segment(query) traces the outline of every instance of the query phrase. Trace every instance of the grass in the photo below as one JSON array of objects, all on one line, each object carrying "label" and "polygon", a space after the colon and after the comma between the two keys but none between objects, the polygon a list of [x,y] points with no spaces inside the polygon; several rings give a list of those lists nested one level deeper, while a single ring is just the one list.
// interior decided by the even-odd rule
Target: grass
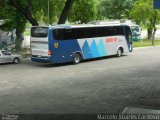
[{"label": "grass", "polygon": [[[141,47],[152,46],[152,40],[140,40],[142,41],[134,42],[133,43],[133,47]],[[160,40],[155,40],[155,46],[160,45]]]}]

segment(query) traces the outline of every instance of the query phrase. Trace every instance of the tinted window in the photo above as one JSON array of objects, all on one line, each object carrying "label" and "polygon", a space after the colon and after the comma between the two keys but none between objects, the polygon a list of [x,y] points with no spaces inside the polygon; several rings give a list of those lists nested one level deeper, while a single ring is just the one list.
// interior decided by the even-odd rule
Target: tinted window
[{"label": "tinted window", "polygon": [[53,32],[53,36],[55,40],[64,40],[75,39],[75,31],[72,29],[54,29]]},{"label": "tinted window", "polygon": [[107,27],[98,27],[97,30],[97,37],[101,37],[108,36],[108,34]]},{"label": "tinted window", "polygon": [[93,28],[88,28],[87,31],[88,35],[87,33],[88,37],[98,37],[111,36],[120,35],[124,35],[124,30],[123,26],[115,26],[113,27],[93,27],[95,28],[91,27]]},{"label": "tinted window", "polygon": [[64,40],[75,39],[75,31],[71,29],[64,29],[63,32]]},{"label": "tinted window", "polygon": [[99,37],[110,36],[121,35],[125,35],[124,32],[124,26],[116,26],[112,27],[114,26],[109,27],[111,26],[107,26],[105,27],[90,27],[80,28],[64,29],[54,29],[53,31],[53,35],[54,39],[59,40],[64,40],[77,39],[90,38]]},{"label": "tinted window", "polygon": [[54,29],[53,32],[53,36],[55,40],[64,40],[63,33],[63,29]]},{"label": "tinted window", "polygon": [[87,38],[98,37],[97,31],[97,27],[89,27],[91,28],[86,28],[87,32]]},{"label": "tinted window", "polygon": [[34,37],[47,37],[48,35],[48,28],[46,27],[32,27],[31,30],[31,36]]},{"label": "tinted window", "polygon": [[116,27],[117,31],[116,34],[119,35],[125,35],[124,32],[124,26],[118,26]]},{"label": "tinted window", "polygon": [[87,38],[87,30],[86,32],[87,28],[74,28],[75,34],[75,38],[78,39]]}]

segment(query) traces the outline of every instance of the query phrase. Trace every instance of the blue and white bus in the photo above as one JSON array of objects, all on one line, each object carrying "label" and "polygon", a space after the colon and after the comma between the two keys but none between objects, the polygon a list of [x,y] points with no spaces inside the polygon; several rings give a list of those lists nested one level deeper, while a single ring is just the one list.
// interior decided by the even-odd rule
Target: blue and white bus
[{"label": "blue and white bus", "polygon": [[133,25],[135,24],[131,25],[130,26],[132,33],[132,40],[135,41],[140,41],[141,39],[141,29],[139,25]]},{"label": "blue and white bus", "polygon": [[57,63],[72,62],[76,64],[83,60],[102,57],[107,56],[114,55],[121,56],[123,53],[132,52],[132,34],[129,26],[125,25],[91,25],[71,26],[67,26],[59,25],[61,26],[40,27],[42,26],[32,27],[31,30],[31,53],[32,55],[31,60],[33,61],[47,63]]}]

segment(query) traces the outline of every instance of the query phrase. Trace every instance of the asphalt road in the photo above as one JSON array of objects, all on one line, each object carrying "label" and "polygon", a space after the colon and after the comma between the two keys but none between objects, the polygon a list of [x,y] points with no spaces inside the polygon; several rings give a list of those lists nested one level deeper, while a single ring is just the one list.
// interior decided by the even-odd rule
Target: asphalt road
[{"label": "asphalt road", "polygon": [[77,65],[67,64],[56,65],[36,63],[30,61],[25,60],[20,64],[16,65],[12,64],[0,64],[0,113],[10,113],[17,114],[21,113],[30,114],[57,114],[72,113],[76,114],[109,113],[121,113],[125,107],[133,106],[134,107],[160,109],[160,47],[150,47],[146,48],[135,49],[133,53],[127,54],[119,58],[115,57],[111,57],[103,59],[89,61],[83,62]]}]

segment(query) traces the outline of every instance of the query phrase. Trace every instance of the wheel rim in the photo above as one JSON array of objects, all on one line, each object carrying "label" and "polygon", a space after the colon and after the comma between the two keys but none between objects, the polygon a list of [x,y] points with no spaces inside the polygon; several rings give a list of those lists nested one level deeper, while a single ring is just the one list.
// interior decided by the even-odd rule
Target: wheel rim
[{"label": "wheel rim", "polygon": [[16,59],[15,58],[14,63],[18,63],[19,61],[20,60]]},{"label": "wheel rim", "polygon": [[121,56],[122,53],[120,49],[118,51],[118,56]]},{"label": "wheel rim", "polygon": [[80,59],[79,55],[76,55],[75,58],[75,63],[79,63]]}]

